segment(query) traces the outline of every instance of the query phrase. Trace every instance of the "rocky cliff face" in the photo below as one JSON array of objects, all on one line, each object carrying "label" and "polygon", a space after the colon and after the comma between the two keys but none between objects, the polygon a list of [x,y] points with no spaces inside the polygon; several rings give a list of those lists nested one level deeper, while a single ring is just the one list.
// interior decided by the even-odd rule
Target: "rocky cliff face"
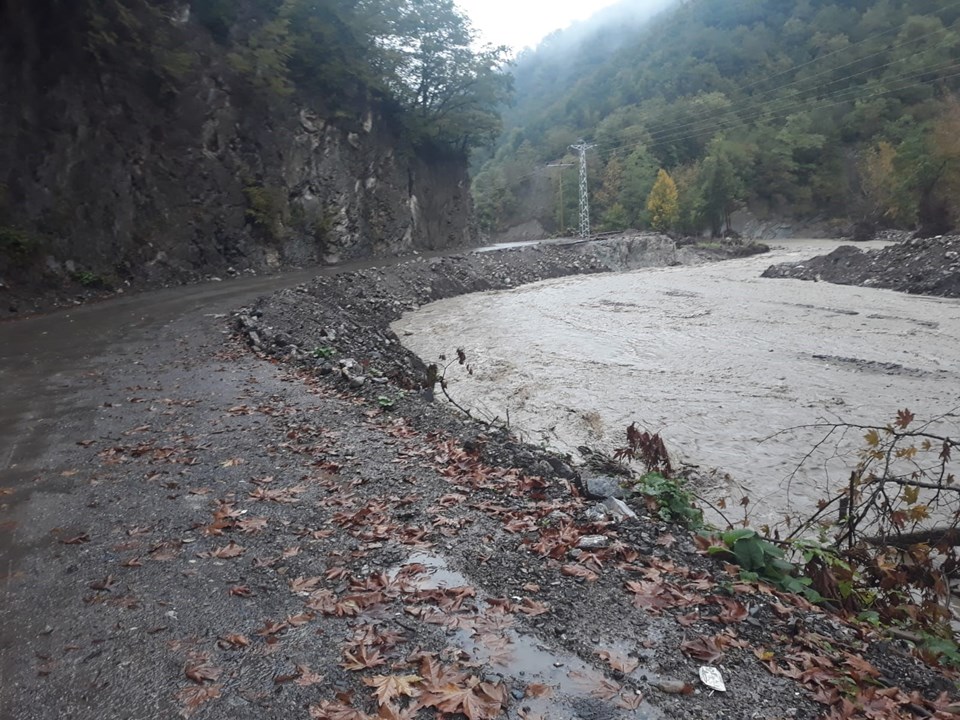
[{"label": "rocky cliff face", "polygon": [[158,67],[141,68],[142,58],[97,57],[77,29],[80,19],[58,0],[12,0],[0,6],[0,237],[0,276],[8,286],[29,278],[56,284],[69,276],[88,282],[181,281],[206,274],[325,262],[470,244],[470,199],[465,159],[455,154],[425,155],[404,145],[401,132],[387,107],[370,98],[333,117],[320,106],[295,98],[267,101],[231,68],[224,50],[191,15],[189,3],[168,3],[162,17],[176,54],[160,56]]}]

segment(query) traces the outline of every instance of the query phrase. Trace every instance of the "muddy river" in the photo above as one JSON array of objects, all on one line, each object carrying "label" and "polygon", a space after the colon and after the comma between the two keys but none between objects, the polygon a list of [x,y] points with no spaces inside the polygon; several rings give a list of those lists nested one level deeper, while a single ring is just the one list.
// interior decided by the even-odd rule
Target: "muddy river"
[{"label": "muddy river", "polygon": [[705,492],[712,497],[751,498],[751,523],[777,522],[786,512],[807,513],[829,488],[845,481],[862,441],[861,433],[850,433],[840,442],[830,441],[797,467],[824,434],[823,428],[788,429],[824,422],[887,423],[900,408],[910,408],[919,418],[941,417],[935,428],[956,437],[960,431],[960,301],[906,295],[883,290],[787,280],[760,279],[761,272],[773,262],[800,260],[830,250],[838,244],[828,241],[779,242],[769,255],[700,266],[650,269],[621,274],[577,277],[539,283],[514,290],[461,297],[434,303],[406,316],[394,326],[406,345],[428,360],[464,347],[474,372],[471,376],[455,365],[448,370],[450,392],[458,401],[490,417],[506,418],[528,440],[574,454],[580,445],[609,449],[622,445],[626,426],[635,420],[643,428],[661,432],[673,453],[685,462],[725,470]]}]

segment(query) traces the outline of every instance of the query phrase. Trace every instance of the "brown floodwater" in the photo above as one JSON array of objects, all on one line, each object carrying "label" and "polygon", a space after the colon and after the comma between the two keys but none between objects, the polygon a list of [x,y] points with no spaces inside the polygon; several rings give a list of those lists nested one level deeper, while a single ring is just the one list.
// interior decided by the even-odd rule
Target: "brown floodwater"
[{"label": "brown floodwater", "polygon": [[686,462],[725,471],[707,491],[711,497],[750,498],[752,523],[776,523],[786,512],[808,513],[829,489],[845,481],[863,443],[860,431],[834,437],[797,467],[826,432],[823,428],[800,427],[820,423],[891,423],[898,409],[909,408],[921,419],[939,417],[933,428],[956,437],[960,430],[960,301],[908,295],[885,290],[790,280],[761,279],[762,270],[774,262],[801,260],[837,247],[836,241],[779,241],[770,254],[720,263],[551,280],[513,290],[460,297],[434,303],[406,316],[393,326],[407,346],[429,361],[464,347],[474,374],[452,365],[447,376],[452,397],[490,417],[506,418],[528,440],[575,454],[578,445],[611,449],[623,444],[625,427],[632,422],[663,435],[672,452]]}]

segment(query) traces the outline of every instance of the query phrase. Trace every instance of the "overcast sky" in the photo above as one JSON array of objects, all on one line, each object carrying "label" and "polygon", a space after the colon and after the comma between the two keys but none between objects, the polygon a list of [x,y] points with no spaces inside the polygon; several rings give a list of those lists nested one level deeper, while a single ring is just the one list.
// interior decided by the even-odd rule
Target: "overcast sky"
[{"label": "overcast sky", "polygon": [[555,30],[567,27],[574,21],[586,19],[602,8],[614,4],[617,0],[456,0],[471,19],[475,28],[483,34],[483,39],[497,45],[503,44],[512,47],[516,53],[528,46],[536,46],[541,39]]}]

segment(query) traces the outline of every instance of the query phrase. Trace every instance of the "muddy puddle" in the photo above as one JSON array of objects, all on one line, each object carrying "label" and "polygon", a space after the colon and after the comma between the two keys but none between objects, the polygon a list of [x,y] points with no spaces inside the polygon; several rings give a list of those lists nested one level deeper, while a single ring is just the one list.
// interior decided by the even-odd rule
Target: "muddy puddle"
[{"label": "muddy puddle", "polygon": [[[646,720],[662,720],[663,715],[634,691],[607,683],[602,674],[575,655],[551,648],[534,637],[518,631],[511,615],[501,612],[477,591],[475,622],[466,621],[464,629],[450,629],[450,644],[461,654],[461,661],[480,664],[505,681],[513,692],[508,717],[519,719],[573,720],[584,717],[617,718],[628,710],[631,717]],[[467,577],[449,568],[444,558],[430,553],[418,552],[387,573],[391,578],[414,569],[413,576],[417,590],[454,589],[474,586]],[[630,677],[642,684],[659,682],[657,675],[641,667],[641,660],[631,656],[631,649],[624,644],[599,647],[627,665]]]},{"label": "muddy puddle", "polygon": [[780,244],[768,255],[700,266],[647,269],[629,273],[553,280],[509,291],[453,298],[426,306],[393,326],[407,346],[429,361],[464,347],[473,375],[454,364],[446,373],[452,396],[491,418],[506,419],[530,441],[575,454],[581,444],[610,450],[623,443],[624,429],[632,422],[663,434],[670,449],[684,461],[729,472],[706,492],[713,498],[749,496],[752,523],[776,523],[786,512],[807,513],[830,488],[845,481],[863,439],[857,432],[833,438],[798,466],[826,432],[808,426],[822,422],[891,423],[898,409],[909,408],[920,418],[946,416],[932,427],[953,437],[960,433],[960,301],[906,295],[884,290],[789,280],[760,279],[761,272],[772,263],[799,260],[832,250],[838,243],[827,241],[792,241]]}]

